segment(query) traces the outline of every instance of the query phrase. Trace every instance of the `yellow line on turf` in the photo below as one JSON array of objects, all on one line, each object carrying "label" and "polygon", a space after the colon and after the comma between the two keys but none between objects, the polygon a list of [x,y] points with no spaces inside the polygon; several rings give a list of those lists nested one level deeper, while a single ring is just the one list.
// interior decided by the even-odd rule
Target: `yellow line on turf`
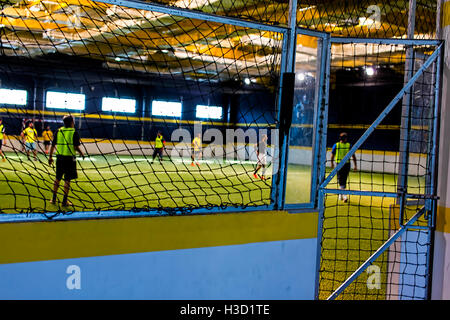
[{"label": "yellow line on turf", "polygon": [[[82,143],[87,144],[93,143],[98,144],[106,143],[111,144],[125,144],[129,145],[133,144],[140,145],[154,145],[154,141],[128,140],[108,139],[88,138],[81,138]],[[394,151],[370,150],[359,149],[356,154],[376,155],[391,156],[398,156],[399,153]],[[304,150],[312,150],[312,147],[302,146],[290,146],[289,149]],[[190,143],[169,142],[167,141],[165,146],[172,146],[180,144],[181,145],[190,146]],[[411,156],[422,157],[426,157],[426,154],[414,153],[410,153]],[[9,139],[20,140],[19,136],[10,135],[8,137]],[[235,145],[240,146],[246,146],[249,144],[239,143],[235,143]],[[327,148],[328,152],[331,152],[331,148]],[[203,147],[207,147],[209,145],[203,144]],[[226,148],[226,145],[222,145],[222,148]],[[274,146],[269,146],[270,149]],[[218,147],[219,145],[214,146]]]}]

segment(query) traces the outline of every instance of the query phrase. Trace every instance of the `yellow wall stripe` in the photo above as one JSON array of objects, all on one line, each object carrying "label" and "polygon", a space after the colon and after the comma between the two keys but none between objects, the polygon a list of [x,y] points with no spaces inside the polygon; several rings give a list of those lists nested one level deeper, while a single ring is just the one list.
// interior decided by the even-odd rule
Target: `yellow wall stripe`
[{"label": "yellow wall stripe", "polygon": [[[450,233],[450,209],[443,206],[439,206],[436,219],[436,230],[441,232]],[[399,209],[398,205],[391,206],[391,217],[390,215],[391,222],[390,226],[392,230],[399,230],[398,219]],[[427,220],[426,222],[422,217],[419,221],[419,225],[427,225]],[[410,216],[411,215],[415,214],[414,210],[409,212]],[[410,218],[409,216],[404,219]]]},{"label": "yellow wall stripe", "polygon": [[436,230],[441,232],[450,233],[450,208],[445,207],[443,206],[439,206],[438,209],[436,221]]},{"label": "yellow wall stripe", "polygon": [[[241,127],[245,128],[247,127],[276,128],[276,124],[260,123],[235,123],[211,121],[183,120],[149,117],[127,116],[104,114],[90,114],[75,112],[71,113],[75,117],[104,120],[117,120],[143,122],[151,122],[177,124],[187,124],[191,125],[198,124],[209,126]],[[0,113],[12,113],[26,115],[51,116],[61,117],[67,114],[67,112],[59,112],[40,110],[21,109],[9,108],[0,108]],[[369,128],[371,124],[328,124],[328,129],[354,129],[365,130]],[[383,130],[400,130],[400,125],[378,125],[376,129]],[[312,128],[313,124],[293,124],[292,128]],[[428,130],[428,126],[412,126],[412,130]]]},{"label": "yellow wall stripe", "polygon": [[[275,128],[275,124],[261,123],[234,123],[211,121],[187,120],[172,119],[166,118],[145,117],[120,115],[102,114],[90,114],[81,112],[70,112],[74,117],[78,117],[103,120],[122,120],[126,121],[167,123],[176,124],[188,124],[192,125],[197,124],[212,126],[216,126],[259,127],[266,128],[268,127]],[[55,117],[61,117],[69,113],[69,112],[63,112],[40,110],[9,108],[0,108],[0,113],[11,113],[31,116],[32,115]]]},{"label": "yellow wall stripe", "polygon": [[442,28],[444,28],[448,26],[450,26],[450,1],[448,1],[444,3],[442,9],[442,13],[443,17],[442,18]]},{"label": "yellow wall stripe", "polygon": [[184,216],[130,218],[68,221],[9,223],[0,224],[0,264],[111,255],[182,249],[232,245],[261,242],[313,238],[317,237],[318,215],[314,213],[291,214],[280,211],[264,211],[258,212]]}]

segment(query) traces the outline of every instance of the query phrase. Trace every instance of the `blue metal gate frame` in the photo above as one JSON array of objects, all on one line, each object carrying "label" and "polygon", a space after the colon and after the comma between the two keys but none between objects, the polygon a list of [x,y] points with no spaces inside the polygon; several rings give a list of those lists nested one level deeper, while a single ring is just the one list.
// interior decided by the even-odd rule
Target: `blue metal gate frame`
[{"label": "blue metal gate frame", "polygon": [[[206,21],[278,33],[282,35],[283,39],[282,45],[280,79],[284,78],[282,74],[294,72],[295,65],[296,40],[298,33],[318,38],[322,45],[320,64],[320,88],[314,121],[314,158],[312,174],[311,199],[310,203],[302,203],[291,205],[285,205],[286,181],[289,141],[287,136],[276,150],[274,157],[278,157],[278,166],[272,177],[271,201],[269,205],[250,207],[218,207],[217,210],[222,213],[233,212],[246,212],[250,211],[301,209],[308,211],[317,210],[317,187],[320,175],[324,173],[320,165],[320,156],[325,149],[326,137],[324,136],[327,113],[330,46],[330,37],[328,33],[296,27],[297,1],[290,0],[289,26],[270,25],[231,17],[227,17],[165,5],[146,2],[138,0],[95,0],[94,2],[162,13],[186,18]],[[163,209],[145,209],[141,211],[120,211],[64,212],[9,214],[0,215],[0,223],[31,221],[66,220],[129,217],[156,216],[181,213],[179,212],[165,213]],[[184,212],[191,214],[207,214],[212,212],[210,208],[193,208]],[[279,98],[277,102],[278,118],[278,124],[283,116],[280,112],[281,97],[284,84],[280,83],[278,91]]]},{"label": "blue metal gate frame", "polygon": [[[430,55],[423,65],[415,74],[410,76],[409,80],[377,118],[352,147],[348,153],[336,167],[325,177],[325,170],[326,146],[322,145],[321,154],[319,158],[323,160],[319,176],[318,197],[319,222],[317,255],[316,286],[315,298],[319,300],[321,242],[322,238],[324,214],[326,208],[325,199],[326,194],[338,194],[383,197],[400,198],[399,229],[379,248],[348,278],[329,296],[327,300],[334,300],[363,272],[400,237],[409,229],[424,229],[428,231],[429,251],[427,265],[427,298],[430,298],[433,232],[435,227],[435,218],[437,210],[437,165],[439,140],[440,102],[443,50],[444,52],[443,42],[439,40],[386,39],[360,39],[341,37],[337,38],[331,38],[330,42],[345,44],[349,43],[374,44],[395,44],[408,46],[419,45],[428,45],[436,47],[435,51]],[[341,168],[355,153],[363,143],[402,98],[412,87],[417,80],[432,63],[436,63],[436,80],[434,90],[434,115],[432,139],[432,149],[430,153],[430,188],[427,194],[411,194],[406,191],[407,180],[403,179],[399,193],[349,190],[327,189],[326,187]],[[425,200],[424,206],[410,219],[405,224],[403,212],[406,208],[406,199],[421,199]],[[428,226],[418,226],[413,224],[423,215],[427,220]],[[407,158],[401,167],[408,167]],[[406,175],[408,169],[404,168],[401,173]],[[326,118],[322,126],[327,127]],[[322,138],[326,140],[326,129]]]},{"label": "blue metal gate frame", "polygon": [[[435,121],[433,131],[433,147],[431,155],[431,171],[432,187],[425,199],[425,206],[410,220],[405,224],[400,220],[400,230],[381,247],[344,283],[329,298],[334,299],[378,256],[397,238],[410,228],[419,217],[425,214],[429,216],[427,229],[433,230],[437,205],[436,196],[439,110],[440,100],[442,46],[442,42],[436,40],[380,39],[331,38],[330,34],[296,27],[297,1],[291,0],[289,26],[285,27],[259,23],[231,17],[227,17],[136,0],[95,0],[95,2],[157,12],[194,19],[280,33],[283,37],[281,63],[281,74],[294,72],[297,34],[302,34],[318,38],[321,43],[319,84],[318,101],[314,116],[313,158],[311,184],[311,202],[304,204],[285,205],[287,165],[288,159],[289,140],[286,136],[279,147],[279,166],[272,180],[271,198],[273,202],[269,206],[252,207],[253,210],[317,210],[319,214],[316,284],[315,296],[318,300],[322,226],[325,207],[325,194],[347,194],[392,197],[398,197],[398,193],[380,192],[346,191],[325,188],[346,161],[350,158],[404,94],[414,83],[423,71],[433,63],[436,62],[438,72],[435,90]],[[334,169],[329,175],[325,176],[326,147],[327,135],[331,47],[332,43],[363,43],[386,44],[415,45],[433,45],[437,47],[436,51],[432,54],[421,69],[415,74],[353,147],[343,160]],[[54,213],[40,214],[17,214],[0,216],[0,223],[11,222],[86,219],[132,217],[158,215],[162,214],[160,210],[155,209],[141,212],[119,211]],[[220,212],[247,212],[249,208],[226,207],[220,208]],[[209,208],[192,209],[189,214],[203,214],[212,213]],[[404,198],[424,198],[424,196],[404,193]],[[278,112],[278,121],[284,116]],[[280,85],[279,96],[281,96],[282,85]],[[278,105],[279,111],[281,102],[279,98]]]}]

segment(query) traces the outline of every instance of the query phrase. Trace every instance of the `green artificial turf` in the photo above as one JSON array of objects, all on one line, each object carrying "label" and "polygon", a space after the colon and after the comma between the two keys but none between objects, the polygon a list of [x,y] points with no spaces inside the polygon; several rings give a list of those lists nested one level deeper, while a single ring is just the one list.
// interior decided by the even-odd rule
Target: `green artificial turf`
[{"label": "green artificial turf", "polygon": [[[191,167],[189,159],[150,163],[150,158],[139,156],[98,155],[78,160],[78,178],[73,182],[69,199],[73,204],[73,208],[50,204],[55,173],[55,166],[49,166],[45,155],[40,154],[38,161],[28,160],[24,154],[7,153],[7,162],[0,162],[0,209],[2,213],[73,211],[120,210],[186,207],[190,208],[222,206],[249,206],[266,205],[270,203],[271,179],[264,181],[253,177],[254,163],[219,163],[211,161],[200,162],[200,166]],[[390,209],[395,200],[391,198],[352,195],[347,203],[339,201],[337,195],[328,195],[326,199],[323,227],[319,297],[325,299],[363,262],[388,239],[390,232]],[[303,203],[310,201],[311,174],[309,166],[288,165],[286,203]],[[356,190],[395,192],[397,183],[396,176],[392,174],[351,171],[349,179],[349,188]],[[387,286],[384,280],[380,290],[369,290],[366,283],[368,275],[363,273],[357,281],[349,287],[342,297],[353,299],[385,299]],[[424,178],[411,176],[408,180],[411,192],[420,193],[424,187]],[[383,254],[376,262],[385,276],[387,268],[387,254]],[[328,187],[337,189],[335,177]],[[62,181],[58,198],[62,199]],[[267,170],[270,178],[272,166]]]}]

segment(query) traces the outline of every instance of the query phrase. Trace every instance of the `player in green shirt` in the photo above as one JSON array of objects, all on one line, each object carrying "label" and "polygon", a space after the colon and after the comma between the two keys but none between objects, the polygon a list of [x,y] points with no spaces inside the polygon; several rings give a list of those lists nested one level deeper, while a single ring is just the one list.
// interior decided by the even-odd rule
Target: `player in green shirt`
[{"label": "player in green shirt", "polygon": [[159,161],[161,164],[163,151],[165,147],[165,142],[164,137],[163,137],[161,132],[159,130],[155,139],[154,152],[153,151],[152,162],[151,162],[152,164],[157,155],[159,159]]},{"label": "player in green shirt", "polygon": [[[351,149],[351,145],[348,141],[348,134],[344,132],[339,135],[339,141],[332,147],[331,158],[331,168],[334,168],[334,160],[338,165],[341,161]],[[338,171],[337,176],[339,187],[342,190],[346,189],[347,181],[348,176],[350,172],[350,161],[347,161],[342,168]],[[354,170],[357,171],[357,163],[355,155],[353,153],[352,158],[354,165]],[[343,200],[345,202],[349,201],[346,195],[343,195],[339,194],[339,200]]]},{"label": "player in green shirt", "polygon": [[49,203],[56,204],[57,200],[57,193],[61,179],[64,177],[65,182],[64,187],[64,194],[62,204],[62,206],[70,206],[73,204],[67,200],[70,189],[70,184],[72,180],[77,178],[76,157],[76,150],[84,159],[84,155],[80,148],[80,136],[75,130],[74,118],[70,115],[63,116],[64,127],[59,128],[54,137],[52,145],[49,154],[49,165],[52,165],[53,161],[52,155],[56,149],[56,177],[54,181],[53,196]]}]

